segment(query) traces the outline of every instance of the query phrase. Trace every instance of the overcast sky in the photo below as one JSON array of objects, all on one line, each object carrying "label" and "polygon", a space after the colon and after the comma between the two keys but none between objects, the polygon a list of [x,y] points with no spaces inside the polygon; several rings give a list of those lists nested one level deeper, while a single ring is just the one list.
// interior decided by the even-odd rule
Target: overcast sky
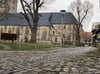
[{"label": "overcast sky", "polygon": [[[66,10],[67,13],[67,9],[71,2],[76,1],[74,0],[52,0],[55,2],[53,2],[48,5],[46,5],[48,6],[43,8],[39,11],[42,12],[58,12],[63,9]],[[91,20],[89,24],[87,25],[88,24],[84,25],[84,30],[87,31],[91,31],[91,29],[93,22],[99,22],[100,20],[100,11],[99,4],[99,0],[89,0],[92,4],[93,2],[94,8],[93,12],[94,10],[94,15]],[[16,11],[21,12],[22,11],[19,1],[18,4],[18,10]],[[80,0],[83,1],[85,0]]]}]

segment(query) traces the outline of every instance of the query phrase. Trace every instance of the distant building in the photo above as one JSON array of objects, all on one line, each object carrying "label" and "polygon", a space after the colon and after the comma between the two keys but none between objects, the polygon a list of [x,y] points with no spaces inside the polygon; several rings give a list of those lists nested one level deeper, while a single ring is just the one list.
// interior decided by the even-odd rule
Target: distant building
[{"label": "distant building", "polygon": [[100,22],[94,22],[92,28],[92,45],[94,46],[98,46],[99,45],[100,47]]},{"label": "distant building", "polygon": [[[98,29],[100,29],[100,22],[94,22],[92,27],[92,31]],[[98,33],[97,34],[98,38],[100,38],[100,32]]]},{"label": "distant building", "polygon": [[86,43],[87,41],[90,42],[91,41],[92,33],[93,32],[83,32],[83,39]]},{"label": "distant building", "polygon": [[90,46],[92,41],[92,32],[83,32],[83,38],[84,44]]},{"label": "distant building", "polygon": [[94,22],[92,26],[92,30],[98,28],[100,26],[100,22]]}]

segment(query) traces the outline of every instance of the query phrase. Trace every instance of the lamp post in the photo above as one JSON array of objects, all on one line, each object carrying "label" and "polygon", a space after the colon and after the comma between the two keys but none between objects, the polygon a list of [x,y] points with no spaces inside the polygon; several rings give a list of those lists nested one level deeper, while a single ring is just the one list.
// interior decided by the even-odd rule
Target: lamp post
[{"label": "lamp post", "polygon": [[63,34],[63,30],[64,20],[64,15],[66,12],[66,10],[61,10],[60,12],[62,16],[62,24],[61,35],[61,45],[63,48],[64,44]]}]

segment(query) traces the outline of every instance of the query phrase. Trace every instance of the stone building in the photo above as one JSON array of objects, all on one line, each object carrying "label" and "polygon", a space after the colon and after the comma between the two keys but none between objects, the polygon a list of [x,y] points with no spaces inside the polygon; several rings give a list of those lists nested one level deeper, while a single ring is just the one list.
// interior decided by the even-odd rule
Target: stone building
[{"label": "stone building", "polygon": [[[56,43],[57,44],[61,43],[61,39],[63,35],[64,42],[75,42],[75,34],[76,36],[75,29],[74,29],[76,22],[77,24],[77,21],[74,16],[70,13],[69,12],[65,14],[63,18],[63,24],[62,21],[62,15],[59,13],[39,13],[43,16],[40,16],[40,18],[38,24],[37,39],[38,42],[44,41],[52,43]],[[14,34],[18,35],[18,38],[20,42],[29,42],[30,38],[31,38],[31,34],[30,30],[28,26],[28,24],[25,19],[21,14],[16,13],[17,11],[17,1],[19,0],[5,0],[6,3],[3,5],[4,6],[0,8],[0,12],[2,12],[3,14],[2,15],[6,14],[4,15],[6,16],[1,17],[0,20],[0,37],[1,39],[1,34],[4,33]],[[9,10],[8,12],[7,10],[6,13],[5,13],[4,13],[7,9],[7,5]],[[81,27],[81,35],[83,31]],[[82,39],[81,37],[81,41],[82,43]]]},{"label": "stone building", "polygon": [[[61,43],[61,37],[62,39],[61,35],[63,34],[63,38],[65,42],[71,42],[71,43],[75,42],[75,30],[74,28],[77,22],[77,21],[73,15],[71,14],[73,13],[69,13],[69,12],[65,14],[63,18],[63,24],[62,21],[62,17],[61,13],[40,13],[41,15],[39,19],[38,26],[37,37],[37,41],[39,42],[43,41],[41,42],[47,42],[59,44]],[[18,38],[20,42],[29,42],[31,37],[31,33],[29,28],[28,25],[28,24],[25,19],[21,14],[15,13],[10,13],[6,14],[3,18],[2,16],[2,19],[0,19],[0,34],[5,33],[10,33],[17,34],[19,37]],[[81,29],[80,31],[82,31]]]},{"label": "stone building", "polygon": [[100,22],[94,22],[92,26],[92,45],[96,47],[96,46],[100,46]]},{"label": "stone building", "polygon": [[94,22],[92,26],[92,30],[98,28],[100,24],[100,22]]},{"label": "stone building", "polygon": [[[94,22],[92,26],[92,31],[95,30],[100,29],[100,22]],[[100,38],[100,32],[98,33],[97,34],[98,38]]]},{"label": "stone building", "polygon": [[[74,27],[77,22],[77,21],[74,16],[70,13],[69,12],[65,14],[63,18],[63,24],[62,21],[62,17],[61,13],[39,13],[43,16],[40,16],[40,18],[38,24],[37,39],[38,42],[45,41],[43,42],[47,41],[46,42],[54,43],[58,44],[61,43],[61,39],[63,35],[64,42],[75,42],[75,35],[76,35]],[[4,11],[6,10],[6,5],[7,5],[9,9],[10,10],[6,12],[5,15],[6,16],[1,17],[0,20],[0,40],[1,38],[1,34],[4,33],[14,34],[18,35],[18,39],[16,40],[19,40],[21,42],[29,42],[31,37],[31,33],[29,28],[28,25],[28,24],[25,19],[21,14],[16,13],[17,11],[17,1],[19,0],[6,0],[6,2],[3,7],[0,8],[0,12],[5,13],[1,10],[5,10]],[[81,27],[81,35],[83,31]],[[82,43],[82,39],[81,37],[81,41]]]}]

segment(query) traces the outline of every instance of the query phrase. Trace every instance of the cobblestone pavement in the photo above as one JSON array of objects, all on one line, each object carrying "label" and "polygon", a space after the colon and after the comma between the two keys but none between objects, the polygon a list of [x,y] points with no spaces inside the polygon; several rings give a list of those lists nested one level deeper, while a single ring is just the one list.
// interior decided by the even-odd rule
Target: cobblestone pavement
[{"label": "cobblestone pavement", "polygon": [[89,51],[91,51],[95,50],[95,48],[89,47],[79,47],[75,48],[65,48],[53,50],[45,51],[0,51],[0,74],[100,74],[100,58],[98,57],[99,58],[94,57],[94,58],[92,57],[85,59],[81,61],[70,60],[70,58],[72,58],[76,56],[80,56],[79,55]]}]

